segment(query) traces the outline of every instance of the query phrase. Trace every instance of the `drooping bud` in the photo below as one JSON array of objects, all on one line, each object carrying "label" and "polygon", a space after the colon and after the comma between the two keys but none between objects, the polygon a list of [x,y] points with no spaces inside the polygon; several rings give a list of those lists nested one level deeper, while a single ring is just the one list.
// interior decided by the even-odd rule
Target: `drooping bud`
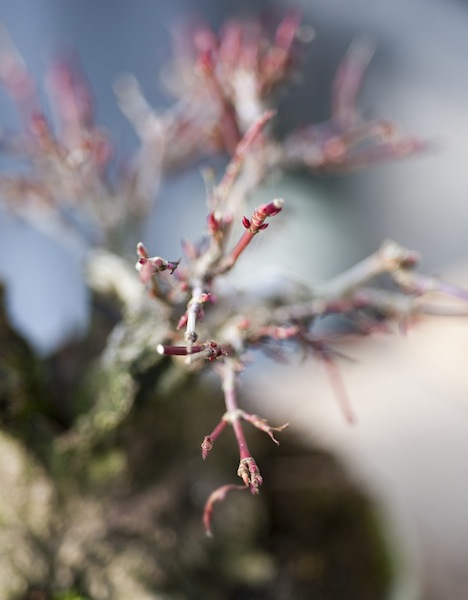
[{"label": "drooping bud", "polygon": [[258,467],[253,457],[249,456],[249,457],[244,458],[240,461],[238,470],[237,475],[244,481],[244,485],[250,489],[251,493],[255,495],[260,493],[259,489],[263,482],[263,479],[261,475]]}]

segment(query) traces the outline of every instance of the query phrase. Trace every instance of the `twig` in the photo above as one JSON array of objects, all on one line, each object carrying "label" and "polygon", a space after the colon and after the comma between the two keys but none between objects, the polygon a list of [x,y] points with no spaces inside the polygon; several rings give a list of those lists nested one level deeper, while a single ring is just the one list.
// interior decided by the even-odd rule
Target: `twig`
[{"label": "twig", "polygon": [[268,204],[264,204],[258,207],[254,212],[250,220],[245,217],[243,219],[243,224],[246,230],[232,251],[222,262],[217,271],[218,274],[224,273],[232,268],[241,254],[250,243],[256,234],[268,227],[268,223],[265,223],[266,218],[277,215],[282,209],[284,203],[282,199],[276,199]]},{"label": "twig", "polygon": [[248,489],[244,486],[232,484],[227,484],[218,488],[212,492],[207,501],[205,505],[203,516],[203,521],[206,537],[212,537],[211,522],[215,503],[223,501],[228,493],[231,491],[238,490],[242,491]]},{"label": "twig", "polygon": [[386,272],[390,273],[402,268],[406,268],[414,266],[419,261],[419,254],[413,251],[407,249],[392,241],[387,241],[381,246],[379,250],[346,271],[316,289],[317,295],[323,298],[344,298],[352,291],[359,287],[364,285],[370,280]]},{"label": "twig", "polygon": [[212,193],[211,204],[215,209],[220,210],[224,200],[226,199],[254,143],[258,138],[266,125],[277,113],[273,110],[269,110],[264,113],[251,125],[237,146],[232,159],[226,168],[224,175],[219,184],[214,188]]},{"label": "twig", "polygon": [[332,89],[332,113],[333,117],[343,128],[351,128],[358,119],[358,112],[356,104],[357,96],[362,84],[363,78],[375,50],[374,45],[367,39],[358,39],[353,42],[337,70]]}]

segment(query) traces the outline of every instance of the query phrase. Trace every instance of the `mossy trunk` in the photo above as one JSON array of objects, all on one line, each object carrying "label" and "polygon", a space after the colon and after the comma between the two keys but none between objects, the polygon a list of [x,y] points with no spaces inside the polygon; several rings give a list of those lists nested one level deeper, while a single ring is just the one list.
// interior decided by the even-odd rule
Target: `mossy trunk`
[{"label": "mossy trunk", "polygon": [[239,491],[215,508],[213,540],[205,537],[201,520],[205,498],[219,485],[236,479],[237,458],[234,440],[228,435],[221,438],[205,463],[200,458],[200,443],[223,413],[223,396],[212,380],[189,372],[155,352],[156,345],[166,339],[168,324],[164,306],[152,302],[129,314],[108,308],[116,298],[95,298],[95,314],[89,337],[51,359],[39,360],[2,314],[0,324],[0,402],[2,425],[0,436],[0,596],[6,600],[76,600],[289,599],[385,599],[391,578],[390,564],[371,505],[330,456],[296,445],[293,431],[282,435],[279,449],[262,434],[252,430],[252,447],[266,481],[258,498]]}]

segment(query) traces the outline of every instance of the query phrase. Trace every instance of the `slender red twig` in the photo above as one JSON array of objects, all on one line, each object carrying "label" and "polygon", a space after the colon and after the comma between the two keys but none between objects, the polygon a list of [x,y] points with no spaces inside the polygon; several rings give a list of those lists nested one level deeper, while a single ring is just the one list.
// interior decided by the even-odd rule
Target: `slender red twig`
[{"label": "slender red twig", "polygon": [[[188,352],[187,346],[181,346],[167,345],[159,344],[157,347],[157,352],[162,355],[183,356],[187,356]],[[201,352],[205,347],[202,345],[192,345],[192,352],[195,353]]]},{"label": "slender red twig", "polygon": [[235,386],[235,370],[232,361],[226,361],[223,371],[223,389],[227,414],[231,416],[230,421],[233,428],[239,449],[240,459],[242,460],[249,457],[251,455],[240,421],[239,408],[236,395]]},{"label": "slender red twig", "polygon": [[228,349],[220,345],[213,341],[206,343],[187,346],[180,346],[159,344],[157,347],[157,352],[162,355],[185,356],[191,360],[194,360],[203,358],[212,361],[218,358],[229,355]]},{"label": "slender red twig", "polygon": [[233,484],[227,484],[220,487],[213,491],[209,497],[205,505],[203,516],[203,521],[205,532],[208,537],[212,537],[211,522],[215,503],[220,502],[224,500],[226,496],[230,491],[239,490],[241,491],[246,489],[248,489],[244,486]]},{"label": "slender red twig", "polygon": [[255,121],[254,121],[238,144],[233,157],[228,165],[220,182],[213,190],[213,194],[214,204],[216,205],[220,199],[226,198],[242,167],[246,158],[250,151],[252,146],[259,136],[266,125],[275,115],[277,111],[269,110],[264,113]]},{"label": "slender red twig", "polygon": [[228,423],[227,419],[222,418],[215,428],[211,434],[205,437],[201,445],[202,451],[202,457],[205,461],[208,455],[211,450],[215,441],[226,427]]},{"label": "slender red twig", "polygon": [[245,486],[250,488],[251,494],[259,494],[259,488],[264,481],[249,449],[242,426],[240,414],[235,391],[235,369],[233,361],[227,360],[225,363],[223,373],[223,388],[228,418],[231,423],[237,442],[239,450],[240,460],[239,467],[237,473],[239,477],[243,480]]},{"label": "slender red twig", "polygon": [[259,206],[254,212],[250,220],[245,217],[243,219],[243,224],[246,230],[230,254],[222,262],[218,272],[223,273],[232,268],[241,254],[250,243],[256,234],[268,227],[268,223],[265,223],[266,218],[277,215],[282,209],[284,203],[282,199],[276,199],[269,203]]}]

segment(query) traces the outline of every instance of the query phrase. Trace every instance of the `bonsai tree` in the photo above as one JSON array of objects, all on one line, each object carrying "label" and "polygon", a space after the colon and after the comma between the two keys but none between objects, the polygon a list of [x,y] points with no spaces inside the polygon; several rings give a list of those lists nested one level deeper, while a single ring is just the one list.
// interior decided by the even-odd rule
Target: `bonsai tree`
[{"label": "bonsai tree", "polygon": [[[270,178],[291,170],[335,174],[420,154],[429,144],[399,131],[395,124],[383,119],[365,119],[358,108],[358,95],[371,52],[364,41],[355,41],[339,67],[333,87],[329,121],[298,128],[280,137],[275,130],[277,94],[295,79],[306,32],[297,14],[290,11],[273,32],[264,31],[259,22],[228,22],[218,35],[201,25],[175,55],[169,84],[177,100],[166,112],[151,108],[134,77],[121,78],[116,85],[117,102],[141,139],[138,155],[116,175],[111,169],[116,151],[109,136],[95,121],[90,92],[77,59],[52,64],[47,83],[57,126],[52,126],[42,110],[35,83],[4,31],[0,58],[2,83],[17,105],[24,129],[2,140],[4,152],[25,159],[29,169],[0,175],[0,198],[5,209],[35,224],[40,213],[42,221],[73,227],[75,236],[97,231],[87,253],[84,268],[92,300],[92,323],[87,335],[46,359],[38,357],[10,324],[7,310],[0,320],[0,388],[2,477],[10,477],[0,502],[0,516],[7,526],[1,535],[6,554],[0,561],[0,578],[7,598],[173,598],[244,594],[250,584],[269,598],[324,587],[297,572],[288,579],[278,565],[292,558],[309,561],[280,539],[278,563],[266,551],[258,552],[258,541],[267,538],[265,515],[275,511],[241,493],[219,507],[219,516],[212,517],[215,506],[235,489],[259,495],[264,479],[244,427],[251,425],[277,445],[282,437],[291,456],[301,452],[293,438],[282,435],[288,424],[270,424],[266,417],[248,413],[240,399],[239,382],[255,348],[282,361],[285,347],[300,356],[311,354],[324,365],[346,420],[353,423],[354,414],[339,372],[341,341],[410,323],[420,315],[466,314],[467,292],[417,271],[418,254],[388,240],[373,254],[325,283],[307,285],[294,279],[270,293],[237,292],[226,282],[256,236],[281,236],[276,226],[291,199],[275,198],[257,205],[254,194]],[[227,158],[224,173],[202,170],[206,185],[206,227],[199,240],[184,241],[180,257],[158,257],[157,239],[141,242],[139,228],[147,217],[163,177],[194,164],[207,165],[217,154]],[[341,565],[342,546],[329,562],[318,559],[333,597],[375,598],[390,577],[384,550],[369,523],[371,513],[364,498],[347,482],[343,505],[353,507],[346,525],[370,531],[357,554],[346,552],[351,564]],[[366,563],[376,580],[362,586],[363,570],[354,582],[335,574],[360,569]],[[344,476],[329,457],[320,457],[330,478],[342,482]],[[313,522],[331,522],[324,502],[316,502],[311,491],[310,506],[322,516]],[[195,461],[193,438],[200,435],[201,457],[216,468],[211,471]],[[123,257],[129,239],[136,247],[136,269]],[[456,297],[460,304],[441,305],[433,293]],[[284,507],[276,513],[300,537]],[[323,548],[329,545],[328,529],[316,534]],[[228,428],[234,433],[234,446],[219,436]],[[250,267],[253,282],[263,268],[257,262]],[[211,544],[203,540],[203,530],[209,535],[220,530]],[[238,454],[233,474],[228,469],[233,452]],[[332,315],[340,316],[341,328],[329,324]],[[262,440],[252,438],[262,455],[266,453]],[[298,518],[308,513],[302,505],[296,505]]]}]

